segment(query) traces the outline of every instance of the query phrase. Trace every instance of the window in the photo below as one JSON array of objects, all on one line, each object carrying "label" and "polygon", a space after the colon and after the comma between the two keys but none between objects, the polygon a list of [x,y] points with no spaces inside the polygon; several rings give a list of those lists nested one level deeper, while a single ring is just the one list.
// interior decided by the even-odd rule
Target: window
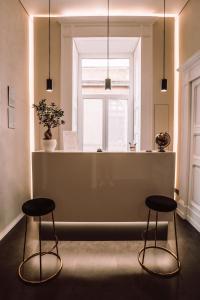
[{"label": "window", "polygon": [[103,148],[103,103],[102,99],[89,99],[85,98],[83,108],[84,106],[83,117],[83,142],[84,150],[89,151],[93,151],[100,147],[101,148]]},{"label": "window", "polygon": [[128,142],[131,140],[130,135],[131,120],[130,101],[130,66],[129,58],[122,58],[110,59],[110,78],[112,78],[112,91],[105,91],[104,83],[107,73],[107,59],[81,58],[81,77],[80,88],[81,94],[79,102],[79,106],[81,110],[80,115],[82,116],[79,128],[82,145],[83,151],[95,151],[99,148],[110,151],[127,151],[128,147]]}]

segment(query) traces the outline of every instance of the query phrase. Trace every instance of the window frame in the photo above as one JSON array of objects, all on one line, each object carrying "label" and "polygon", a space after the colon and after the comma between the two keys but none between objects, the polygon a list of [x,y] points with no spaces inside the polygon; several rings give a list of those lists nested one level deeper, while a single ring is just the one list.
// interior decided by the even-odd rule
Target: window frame
[{"label": "window frame", "polygon": [[134,83],[133,76],[134,72],[133,71],[133,57],[134,53],[129,53],[131,54],[126,54],[112,55],[112,57],[110,58],[129,59],[129,81],[130,85],[128,94],[110,94],[109,91],[102,94],[82,94],[82,72],[81,63],[82,59],[100,59],[104,58],[105,59],[104,55],[93,54],[88,55],[84,54],[85,55],[79,55],[78,72],[78,121],[77,125],[78,131],[79,147],[83,152],[83,137],[84,127],[83,116],[84,106],[83,108],[84,103],[84,99],[103,99],[103,137],[102,146],[104,151],[108,151],[108,99],[119,100],[127,100],[128,125],[127,134],[127,150],[129,150],[128,142],[133,141],[134,135],[134,121],[133,86],[133,81]]}]

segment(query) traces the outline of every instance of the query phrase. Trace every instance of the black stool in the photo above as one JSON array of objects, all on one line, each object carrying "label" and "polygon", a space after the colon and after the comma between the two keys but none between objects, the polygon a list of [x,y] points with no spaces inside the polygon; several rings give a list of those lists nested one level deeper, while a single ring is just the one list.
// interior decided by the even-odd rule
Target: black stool
[{"label": "black stool", "polygon": [[[177,233],[176,226],[176,211],[177,205],[176,201],[168,197],[163,196],[159,195],[155,195],[147,197],[145,202],[147,207],[149,208],[148,216],[147,227],[145,235],[144,247],[141,249],[138,255],[138,260],[141,266],[148,272],[156,275],[163,276],[172,276],[179,272],[180,268],[180,265],[178,249]],[[158,216],[158,212],[173,212],[174,218],[174,230],[175,234],[176,250],[176,254],[164,247],[157,246],[157,228]],[[170,272],[158,272],[154,271],[146,266],[145,266],[144,262],[146,249],[151,249],[153,248],[160,249],[168,253],[175,258],[177,265],[176,269]],[[147,243],[149,227],[150,218],[151,210],[157,211],[156,212],[156,216],[155,237],[155,244],[152,246],[148,246],[147,248]],[[141,258],[141,254],[143,254],[142,259]]]},{"label": "black stool", "polygon": [[[37,198],[35,199],[29,200],[24,203],[22,207],[22,210],[26,217],[26,221],[25,236],[24,241],[23,256],[23,260],[20,265],[18,271],[20,278],[24,281],[28,283],[42,283],[47,281],[53,278],[59,273],[62,268],[62,261],[58,253],[58,240],[55,229],[54,217],[53,212],[55,208],[55,204],[53,200],[46,198]],[[39,219],[39,252],[37,252],[33,254],[25,259],[26,242],[27,230],[27,220],[28,216],[34,217],[38,217]],[[53,231],[55,240],[55,244],[51,250],[47,252],[42,251],[41,244],[41,217],[47,214],[51,212],[52,218]],[[40,265],[39,270],[39,279],[37,280],[30,280],[24,277],[22,273],[22,267],[30,260],[35,256],[39,256]],[[46,278],[43,278],[42,273],[42,256],[47,255],[47,254],[56,256],[59,260],[59,263],[58,268],[55,273],[51,275]],[[52,251],[56,248],[56,253]]]}]

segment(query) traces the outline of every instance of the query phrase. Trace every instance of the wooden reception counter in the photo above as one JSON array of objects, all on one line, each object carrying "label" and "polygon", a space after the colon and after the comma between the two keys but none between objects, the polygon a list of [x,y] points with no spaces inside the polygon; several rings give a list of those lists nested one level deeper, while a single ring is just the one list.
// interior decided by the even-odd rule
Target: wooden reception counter
[{"label": "wooden reception counter", "polygon": [[[146,196],[156,194],[161,194],[173,197],[174,189],[175,154],[171,152],[161,153],[154,152],[150,153],[142,152],[113,153],[107,152],[100,153],[70,152],[57,151],[52,153],[42,152],[34,152],[32,157],[33,169],[33,197],[48,197],[54,199],[56,206],[55,217],[56,221],[79,222],[126,222],[145,221],[147,217],[147,211],[144,203]],[[159,220],[166,220],[166,216],[162,215]]]}]

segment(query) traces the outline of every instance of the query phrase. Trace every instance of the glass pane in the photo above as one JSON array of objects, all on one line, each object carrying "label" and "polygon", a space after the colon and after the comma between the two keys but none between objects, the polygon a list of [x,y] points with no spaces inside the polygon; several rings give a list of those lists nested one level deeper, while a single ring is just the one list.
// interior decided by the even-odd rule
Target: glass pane
[{"label": "glass pane", "polygon": [[[97,93],[105,93],[104,82],[107,75],[107,59],[82,59],[82,94]],[[121,93],[129,93],[129,59],[109,59],[109,74],[112,81],[112,93],[118,94]]]},{"label": "glass pane", "polygon": [[102,148],[103,121],[103,101],[100,99],[84,99],[83,130],[83,150],[86,151],[94,151],[96,152],[98,148]]},{"label": "glass pane", "polygon": [[127,133],[128,129],[127,126],[128,122],[127,105],[127,100],[109,100],[108,105],[108,150],[111,151],[127,151]]}]

